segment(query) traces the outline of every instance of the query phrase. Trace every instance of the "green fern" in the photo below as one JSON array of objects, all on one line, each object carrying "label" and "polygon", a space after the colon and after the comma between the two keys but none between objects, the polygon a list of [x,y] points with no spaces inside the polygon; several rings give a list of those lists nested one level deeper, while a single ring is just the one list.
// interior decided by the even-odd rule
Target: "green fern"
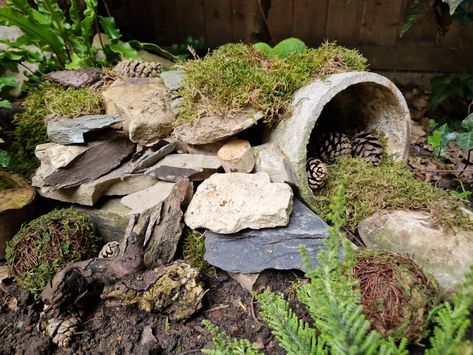
[{"label": "green fern", "polygon": [[436,324],[433,332],[433,336],[430,338],[431,348],[426,351],[426,355],[436,355],[473,354],[473,349],[470,343],[463,340],[466,332],[470,324],[469,314],[469,310],[473,303],[473,296],[472,292],[473,282],[473,267],[466,276],[466,281],[451,297],[451,303],[446,301],[432,311],[431,316]]},{"label": "green fern", "polygon": [[297,355],[302,354],[311,354],[316,355],[327,354],[322,341],[317,339],[316,333],[315,329],[311,328],[307,323],[299,319],[292,311],[283,296],[268,292],[257,295],[258,302],[261,306],[260,314],[272,330],[280,345],[289,354]]},{"label": "green fern", "polygon": [[203,354],[218,355],[260,355],[264,354],[261,352],[253,345],[246,339],[234,339],[226,335],[216,326],[207,320],[203,320],[202,322],[205,326],[212,336],[212,339],[215,349],[202,349]]}]

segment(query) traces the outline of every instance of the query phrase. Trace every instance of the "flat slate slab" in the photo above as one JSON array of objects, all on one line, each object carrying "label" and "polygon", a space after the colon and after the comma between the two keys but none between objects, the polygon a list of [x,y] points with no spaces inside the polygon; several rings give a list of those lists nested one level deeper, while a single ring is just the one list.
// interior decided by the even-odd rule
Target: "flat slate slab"
[{"label": "flat slate slab", "polygon": [[84,143],[85,141],[84,135],[85,133],[102,129],[109,127],[114,124],[123,121],[119,117],[107,115],[85,115],[77,118],[62,118],[55,120],[49,121],[47,127],[47,134],[52,142],[65,145],[72,144]]},{"label": "flat slate slab", "polygon": [[275,269],[282,270],[297,269],[305,271],[309,271],[304,267],[299,250],[299,245],[303,244],[312,258],[313,266],[319,266],[316,256],[319,251],[324,248],[323,240],[328,237],[327,231],[329,227],[323,220],[297,199],[293,199],[293,210],[290,221],[287,227],[253,230],[247,230],[231,235],[226,235],[214,233],[208,230],[205,233],[205,261],[228,272],[239,273],[257,273],[267,269]]},{"label": "flat slate slab", "polygon": [[80,155],[70,164],[62,170],[59,170],[44,178],[44,186],[53,186],[56,188],[67,188],[77,186],[85,182],[92,181],[107,173],[120,165],[122,161],[132,154],[136,145],[129,141],[127,137],[117,137],[95,146],[89,149]]}]

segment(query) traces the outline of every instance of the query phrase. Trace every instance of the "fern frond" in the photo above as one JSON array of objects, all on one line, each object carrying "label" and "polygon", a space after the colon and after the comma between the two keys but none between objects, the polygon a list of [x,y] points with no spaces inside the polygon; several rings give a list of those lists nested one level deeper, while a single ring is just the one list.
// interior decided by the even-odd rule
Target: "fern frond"
[{"label": "fern frond", "polygon": [[465,282],[451,297],[452,303],[446,301],[438,307],[435,308],[431,316],[436,324],[433,332],[433,336],[430,338],[431,348],[426,351],[425,355],[437,355],[464,354],[466,349],[471,347],[463,339],[470,324],[469,314],[469,310],[473,302],[473,296],[472,292],[473,284],[473,266],[469,273],[467,273]]},{"label": "fern frond", "polygon": [[315,355],[327,354],[322,342],[317,338],[315,329],[311,328],[308,324],[297,317],[290,308],[288,302],[280,295],[268,292],[264,292],[256,296],[261,307],[260,313],[271,329],[278,341],[281,348],[287,351],[288,355],[310,354]]},{"label": "fern frond", "polygon": [[203,320],[202,322],[205,326],[212,336],[212,341],[216,349],[201,349],[202,353],[206,354],[215,355],[264,355],[259,350],[246,339],[235,339],[227,336],[224,332],[220,331],[218,327],[207,320]]}]

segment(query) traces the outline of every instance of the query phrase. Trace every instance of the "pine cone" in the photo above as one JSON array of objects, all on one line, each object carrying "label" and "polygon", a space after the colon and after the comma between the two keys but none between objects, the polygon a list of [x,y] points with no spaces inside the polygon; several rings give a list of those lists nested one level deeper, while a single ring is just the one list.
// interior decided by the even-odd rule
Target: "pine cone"
[{"label": "pine cone", "polygon": [[324,163],[330,163],[334,162],[337,157],[342,155],[346,155],[350,154],[351,150],[351,144],[349,138],[344,134],[340,132],[320,132],[320,133],[312,137],[309,143],[309,156],[321,159]]},{"label": "pine cone", "polygon": [[308,180],[309,187],[313,190],[317,190],[324,186],[328,178],[327,169],[326,165],[320,160],[315,158],[309,158],[306,164],[306,168]]},{"label": "pine cone", "polygon": [[99,253],[98,258],[106,258],[115,257],[119,255],[120,249],[120,243],[116,241],[112,241],[105,244],[102,248]]},{"label": "pine cone", "polygon": [[114,68],[115,73],[120,76],[136,78],[141,77],[154,77],[158,75],[161,71],[161,65],[158,63],[141,61],[137,60],[124,60],[117,64]]},{"label": "pine cone", "polygon": [[366,160],[370,162],[375,166],[379,166],[381,164],[383,156],[383,149],[381,144],[379,140],[376,136],[371,133],[367,132],[362,132],[355,137],[352,142],[352,148],[351,152],[352,156],[356,156],[361,157]]}]

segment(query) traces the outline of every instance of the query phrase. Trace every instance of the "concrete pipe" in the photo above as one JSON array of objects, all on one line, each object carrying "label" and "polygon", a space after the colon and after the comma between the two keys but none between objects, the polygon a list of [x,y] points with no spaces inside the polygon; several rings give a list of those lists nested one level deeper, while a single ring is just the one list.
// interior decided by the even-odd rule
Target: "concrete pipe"
[{"label": "concrete pipe", "polygon": [[268,132],[267,140],[276,144],[287,157],[293,168],[300,197],[311,207],[315,201],[313,194],[308,185],[306,173],[307,145],[311,136],[319,130],[327,130],[345,132],[377,131],[383,133],[387,140],[387,153],[399,160],[406,159],[408,153],[410,130],[410,114],[404,98],[401,93],[391,81],[379,74],[368,72],[347,72],[330,75],[323,79],[316,79],[296,92],[292,104],[292,113],[290,117],[279,123],[277,127]]}]

